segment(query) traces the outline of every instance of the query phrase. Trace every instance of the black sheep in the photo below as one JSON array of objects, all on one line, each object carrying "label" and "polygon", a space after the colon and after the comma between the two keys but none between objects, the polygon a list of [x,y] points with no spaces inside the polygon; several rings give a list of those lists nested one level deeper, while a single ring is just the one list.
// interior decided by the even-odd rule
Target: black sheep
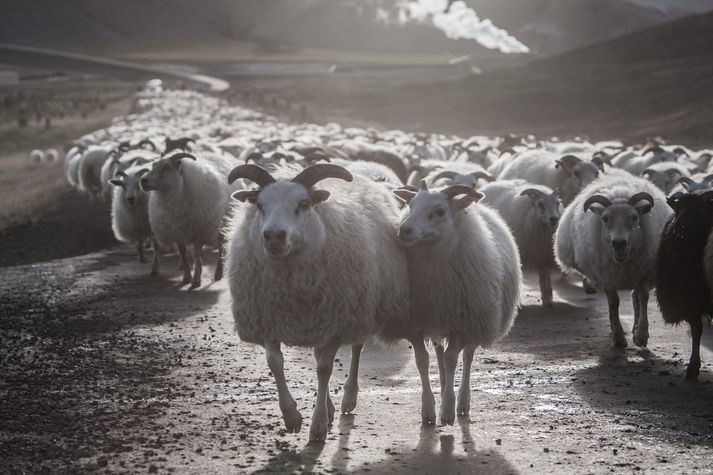
[{"label": "black sheep", "polygon": [[700,343],[702,334],[704,317],[709,319],[713,313],[711,302],[711,293],[705,279],[703,262],[705,246],[713,224],[713,191],[700,191],[688,194],[676,193],[668,198],[667,202],[675,212],[669,219],[663,229],[656,262],[656,292],[658,304],[666,323],[677,324],[685,321],[690,324],[692,336],[692,351],[685,379],[696,380],[700,370]]}]

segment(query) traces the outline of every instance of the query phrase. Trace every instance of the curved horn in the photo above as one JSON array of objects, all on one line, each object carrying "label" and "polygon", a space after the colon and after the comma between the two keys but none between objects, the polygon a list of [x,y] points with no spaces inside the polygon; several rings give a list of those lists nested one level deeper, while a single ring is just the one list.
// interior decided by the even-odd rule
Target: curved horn
[{"label": "curved horn", "polygon": [[237,179],[244,178],[252,181],[262,188],[277,181],[275,179],[267,170],[258,165],[250,164],[244,164],[236,167],[231,171],[228,177],[228,183],[231,184]]},{"label": "curved horn", "polygon": [[634,206],[641,201],[644,200],[648,201],[653,208],[654,204],[654,199],[649,193],[645,192],[639,192],[630,197],[627,203],[632,206]]},{"label": "curved horn", "polygon": [[304,158],[307,162],[311,164],[318,161],[323,160],[330,162],[330,157],[320,150],[316,151],[314,151],[305,155]]},{"label": "curved horn", "polygon": [[329,178],[337,178],[349,182],[353,180],[352,174],[345,168],[337,165],[329,164],[316,164],[305,169],[292,179],[292,182],[302,184],[305,188],[309,189],[321,180]]},{"label": "curved horn", "polygon": [[659,173],[658,171],[650,168],[646,168],[641,174],[641,176],[652,175]]},{"label": "curved horn", "polygon": [[145,157],[141,156],[137,156],[128,161],[129,165],[133,165],[137,163],[138,162],[139,164],[143,164],[151,162],[151,160]]},{"label": "curved horn", "polygon": [[[695,182],[689,177],[681,176],[676,182],[676,184],[685,184],[690,186],[691,185],[695,184]],[[712,178],[713,178],[713,175],[708,175]],[[706,182],[705,178],[703,181]]]},{"label": "curved horn", "polygon": [[612,204],[610,200],[606,197],[602,195],[592,195],[585,201],[583,206],[584,212],[588,211],[592,204],[598,203],[602,205],[606,208]]},{"label": "curved horn", "polygon": [[142,139],[137,145],[137,147],[141,147],[144,145],[148,145],[151,147],[152,151],[157,151],[157,149],[155,145],[151,140],[147,139]]},{"label": "curved horn", "polygon": [[472,175],[476,180],[479,179],[483,179],[489,182],[491,182],[495,181],[495,178],[491,175],[485,172],[479,171],[475,171],[477,172],[472,173]]},{"label": "curved horn", "polygon": [[134,174],[136,177],[140,177],[149,172],[150,171],[146,168],[141,168]]},{"label": "curved horn", "polygon": [[252,160],[256,162],[256,163],[263,160],[265,158],[264,157],[261,153],[257,152],[252,152],[246,157],[245,162],[246,164],[250,162]]},{"label": "curved horn", "polygon": [[520,196],[526,196],[531,199],[538,199],[545,196],[545,193],[538,189],[534,188],[530,188],[523,190],[520,194]]},{"label": "curved horn", "polygon": [[450,170],[442,170],[432,177],[430,181],[433,183],[442,178],[449,179],[454,179],[458,174],[457,172]]},{"label": "curved horn", "polygon": [[114,174],[115,177],[119,176],[120,177],[124,177],[126,178],[127,176],[125,172],[121,170],[117,170]]},{"label": "curved horn", "polygon": [[658,154],[664,151],[664,149],[658,145],[654,145],[654,146],[647,147],[642,153],[642,155],[646,155],[647,153],[652,152]]},{"label": "curved horn", "polygon": [[482,198],[483,194],[479,192],[468,186],[462,185],[454,185],[446,188],[440,191],[442,193],[449,199],[450,199],[456,196],[464,194],[472,196],[476,198]]},{"label": "curved horn", "polygon": [[171,161],[176,161],[184,158],[188,158],[194,161],[198,159],[193,154],[186,152],[180,152],[168,157]]}]

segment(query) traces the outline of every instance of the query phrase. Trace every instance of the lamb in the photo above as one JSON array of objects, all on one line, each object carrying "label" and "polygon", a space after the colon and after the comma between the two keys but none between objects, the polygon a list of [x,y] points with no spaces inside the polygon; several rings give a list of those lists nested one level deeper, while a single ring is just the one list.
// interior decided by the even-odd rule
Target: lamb
[{"label": "lamb", "polygon": [[441,424],[454,424],[456,412],[454,388],[454,377],[459,355],[463,350],[463,369],[457,408],[458,415],[467,415],[470,407],[470,368],[476,346],[489,347],[509,332],[514,320],[519,301],[521,278],[520,259],[515,241],[507,225],[494,210],[482,205],[469,206],[482,200],[483,194],[467,186],[455,185],[434,191],[428,189],[426,182],[422,181],[419,190],[402,188],[393,192],[408,206],[404,208],[398,235],[407,252],[410,295],[410,325],[422,331],[420,339],[411,339],[422,383],[422,417],[424,424],[435,420],[435,405],[428,374],[428,354],[423,343],[423,338],[449,341],[444,354],[439,344],[437,351],[441,373],[442,398],[440,412]]},{"label": "lamb", "polygon": [[531,184],[523,180],[505,180],[487,184],[478,190],[485,195],[482,202],[496,209],[510,227],[519,249],[522,263],[524,267],[538,270],[542,304],[546,307],[552,307],[552,289],[550,272],[556,266],[553,250],[553,237],[563,211],[562,203],[558,193],[545,186]]},{"label": "lamb", "polygon": [[510,162],[497,178],[501,180],[516,179],[523,179],[529,182],[546,186],[552,189],[557,189],[561,191],[562,201],[566,206],[570,204],[579,191],[597,178],[599,174],[603,169],[603,162],[599,159],[592,159],[592,161],[585,161],[573,155],[566,155],[559,158],[555,155],[541,150],[534,150],[524,152]]},{"label": "lamb", "polygon": [[[112,202],[112,229],[117,240],[127,243],[135,243],[140,263],[146,262],[144,255],[144,245],[151,236],[148,212],[148,196],[139,186],[140,178],[149,171],[144,165],[135,165],[124,170],[117,171],[115,178],[108,180],[114,185]],[[154,247],[153,252],[158,254],[158,249]]]},{"label": "lamb", "polygon": [[[385,188],[364,177],[355,177],[345,168],[331,164],[317,164],[301,171],[292,180],[276,179],[263,168],[253,164],[237,166],[230,174],[229,182],[242,178],[255,182],[260,188],[235,192],[232,196],[247,205],[237,204],[226,232],[228,247],[226,263],[236,329],[241,340],[264,346],[268,365],[277,385],[281,412],[288,432],[300,432],[302,418],[290,393],[285,378],[281,344],[314,347],[318,378],[318,392],[310,429],[310,440],[324,441],[334,412],[328,388],[335,353],[341,344],[352,344],[352,365],[345,389],[342,412],[352,411],[356,400],[358,359],[362,343],[376,330],[388,324],[404,329],[408,315],[408,288],[406,259],[396,240],[394,230],[397,213],[396,204]],[[325,180],[318,189],[314,185]]]},{"label": "lamb", "polygon": [[704,317],[709,319],[713,313],[711,302],[711,280],[713,268],[713,242],[710,237],[713,226],[713,191],[698,191],[691,193],[676,193],[668,198],[668,203],[675,212],[667,222],[661,234],[660,244],[656,260],[656,293],[658,304],[665,322],[671,324],[678,324],[685,321],[690,325],[692,338],[692,351],[685,378],[689,380],[697,380],[700,368],[700,343],[702,334]]},{"label": "lamb", "polygon": [[562,216],[555,238],[555,251],[557,262],[565,272],[575,270],[584,275],[595,287],[603,289],[607,295],[612,336],[615,346],[626,347],[627,341],[619,316],[619,303],[618,290],[633,289],[633,300],[635,319],[633,330],[634,344],[645,348],[648,341],[648,327],[647,304],[650,290],[655,282],[655,258],[658,247],[658,237],[671,211],[665,203],[665,197],[661,191],[645,179],[622,174],[601,177],[582,190]]},{"label": "lamb", "polygon": [[[222,253],[223,249],[220,229],[226,213],[229,191],[225,178],[215,165],[206,159],[201,159],[189,153],[181,152],[154,161],[151,170],[140,179],[140,186],[145,191],[150,192],[148,204],[150,226],[156,242],[160,247],[169,248],[176,242],[184,274],[182,283],[189,284],[191,289],[200,288],[202,271],[202,247],[206,245],[218,248],[218,261],[214,276],[214,280],[221,280],[223,271]],[[186,259],[186,245],[193,245],[194,268],[193,275]],[[152,274],[156,275],[158,271],[158,253],[154,252]]]}]

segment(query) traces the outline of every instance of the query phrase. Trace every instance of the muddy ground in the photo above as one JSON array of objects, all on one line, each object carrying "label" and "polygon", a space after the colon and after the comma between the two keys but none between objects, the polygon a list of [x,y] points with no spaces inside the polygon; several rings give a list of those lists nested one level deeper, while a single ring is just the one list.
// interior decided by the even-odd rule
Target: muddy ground
[{"label": "muddy ground", "polygon": [[[510,335],[494,348],[478,352],[474,363],[471,418],[458,420],[454,427],[423,427],[420,422],[418,375],[407,343],[388,348],[372,343],[365,348],[360,379],[361,391],[355,415],[337,417],[325,444],[307,444],[307,428],[297,435],[284,432],[273,382],[260,348],[241,343],[233,331],[226,282],[210,283],[193,292],[180,285],[175,256],[164,256],[163,276],[150,279],[147,264],[139,264],[132,248],[112,244],[108,229],[95,229],[97,242],[108,239],[101,251],[80,255],[60,246],[27,264],[10,267],[3,247],[4,267],[0,268],[0,347],[2,366],[0,381],[0,472],[187,472],[194,473],[315,471],[320,472],[506,473],[703,472],[713,471],[713,329],[705,329],[701,381],[692,383],[683,380],[689,349],[688,329],[664,326],[654,303],[650,304],[651,336],[648,349],[614,349],[610,343],[604,296],[584,294],[574,281],[555,278],[556,306],[548,311],[539,307],[536,277],[528,273],[521,312]],[[317,385],[312,352],[296,348],[286,350],[286,373],[301,413],[309,421]],[[72,195],[60,204],[64,227],[54,233],[56,242],[71,242],[67,229],[80,236],[78,227],[98,211],[82,214],[87,204]],[[331,388],[337,401],[348,370],[348,352],[344,348],[337,357]],[[26,245],[47,246],[45,231],[25,234]],[[634,321],[629,297],[622,300],[623,321],[629,329]],[[435,358],[432,363],[432,383],[437,388]]]}]

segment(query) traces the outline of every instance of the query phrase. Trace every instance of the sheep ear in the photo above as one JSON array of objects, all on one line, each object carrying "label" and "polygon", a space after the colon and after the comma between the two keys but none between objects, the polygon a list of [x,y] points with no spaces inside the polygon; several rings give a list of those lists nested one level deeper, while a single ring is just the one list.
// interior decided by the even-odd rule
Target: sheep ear
[{"label": "sheep ear", "polygon": [[109,183],[115,186],[123,186],[123,180],[119,179],[111,179],[107,181],[109,182]]},{"label": "sheep ear", "polygon": [[330,196],[330,192],[325,190],[313,190],[309,193],[312,204],[317,204],[327,200]]},{"label": "sheep ear", "polygon": [[252,204],[256,204],[260,190],[240,190],[235,192],[231,196],[232,198],[242,202],[246,202],[247,201]]},{"label": "sheep ear", "polygon": [[401,188],[393,190],[394,195],[402,202],[405,203],[410,203],[410,202],[416,194],[416,192],[406,189]]},{"label": "sheep ear", "polygon": [[555,162],[555,168],[563,168],[567,173],[571,175],[577,165],[581,163],[581,159],[571,154],[563,156]]}]

